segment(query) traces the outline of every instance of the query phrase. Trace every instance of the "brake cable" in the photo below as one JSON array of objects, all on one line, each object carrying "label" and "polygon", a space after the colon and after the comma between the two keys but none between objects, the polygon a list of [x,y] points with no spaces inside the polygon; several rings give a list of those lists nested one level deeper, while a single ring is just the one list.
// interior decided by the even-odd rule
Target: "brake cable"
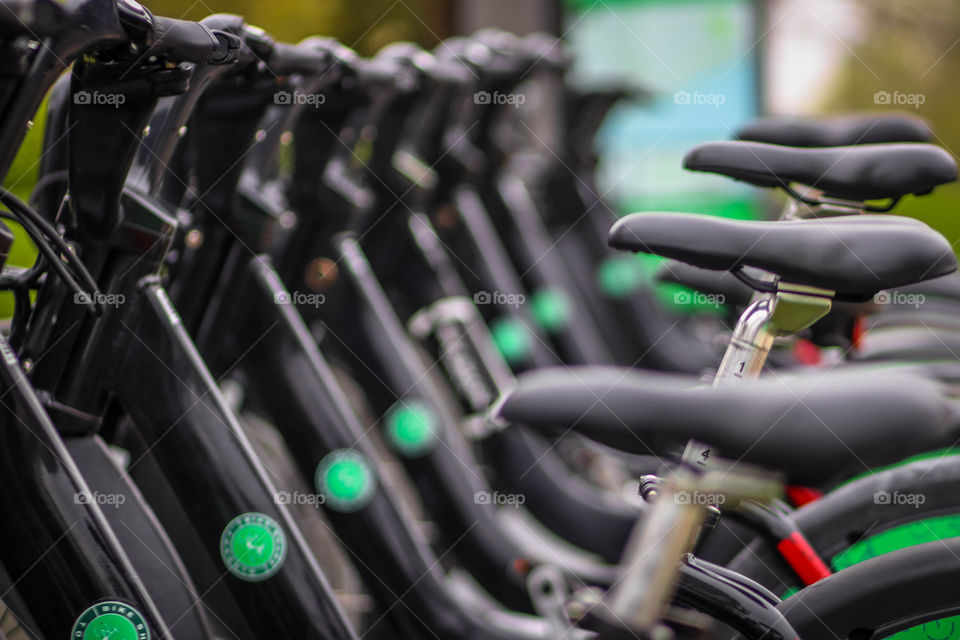
[{"label": "brake cable", "polygon": [[21,225],[37,247],[39,254],[35,264],[28,268],[4,268],[0,275],[0,290],[12,290],[15,296],[14,321],[25,318],[16,311],[23,303],[29,309],[29,290],[36,286],[49,264],[76,295],[77,300],[96,316],[101,316],[105,309],[101,294],[93,277],[70,245],[61,235],[55,226],[35,210],[4,187],[0,187],[0,203],[8,209],[9,213],[0,211],[0,218],[12,219]]},{"label": "brake cable", "polygon": [[833,573],[797,526],[789,513],[782,508],[782,504],[770,506],[749,502],[745,502],[740,505],[741,517],[759,526],[776,540],[776,550],[806,587]]}]

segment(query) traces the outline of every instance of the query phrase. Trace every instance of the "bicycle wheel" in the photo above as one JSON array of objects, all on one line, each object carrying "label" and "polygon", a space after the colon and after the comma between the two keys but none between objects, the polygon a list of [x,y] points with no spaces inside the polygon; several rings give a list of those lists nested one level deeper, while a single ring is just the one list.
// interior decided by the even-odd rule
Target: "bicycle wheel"
[{"label": "bicycle wheel", "polygon": [[960,539],[948,539],[902,549],[857,564],[802,590],[778,606],[801,638],[812,640],[818,638],[843,638],[851,640],[879,640],[896,635],[897,639],[929,638],[933,640],[948,640],[960,636],[960,624],[952,617],[960,615]]},{"label": "bicycle wheel", "polygon": [[[949,456],[921,460],[875,473],[852,481],[815,502],[796,511],[794,521],[820,556],[836,571],[882,553],[935,540],[960,536],[960,494],[955,490],[960,484],[960,458]],[[757,538],[735,556],[727,567],[759,582],[779,595],[791,593],[804,586],[777,551],[773,542]]]}]

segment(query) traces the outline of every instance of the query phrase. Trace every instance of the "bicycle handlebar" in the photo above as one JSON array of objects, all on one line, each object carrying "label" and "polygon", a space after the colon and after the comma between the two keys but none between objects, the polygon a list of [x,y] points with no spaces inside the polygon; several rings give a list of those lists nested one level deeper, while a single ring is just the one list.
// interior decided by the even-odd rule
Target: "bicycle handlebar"
[{"label": "bicycle handlebar", "polygon": [[385,47],[378,52],[377,57],[396,60],[407,66],[415,69],[421,74],[438,84],[460,84],[468,81],[474,77],[465,63],[456,59],[439,59],[432,53],[410,42],[396,42]]},{"label": "bicycle handlebar", "polygon": [[565,47],[562,40],[551,34],[544,32],[533,32],[520,39],[520,45],[527,53],[535,58],[534,64],[548,68],[563,70],[569,68],[573,61],[573,57]]},{"label": "bicycle handlebar", "polygon": [[433,80],[439,83],[446,84],[463,84],[475,79],[474,75],[466,64],[458,60],[442,60],[434,57],[435,63],[430,70],[430,75]]},{"label": "bicycle handlebar", "polygon": [[523,71],[521,61],[495,52],[482,43],[462,36],[447,39],[439,44],[434,50],[434,54],[439,60],[456,62],[472,69],[471,75],[479,74],[482,81],[495,81],[505,80],[522,75]]},{"label": "bicycle handlebar", "polygon": [[269,60],[268,68],[279,76],[293,74],[314,75],[322,73],[328,69],[331,63],[331,55],[323,49],[284,43],[277,43]]},{"label": "bicycle handlebar", "polygon": [[228,64],[234,62],[241,45],[239,38],[224,31],[212,31],[200,23],[163,17],[154,17],[154,39],[150,50],[152,54],[175,59],[181,61],[202,64]]},{"label": "bicycle handlebar", "polygon": [[398,76],[404,72],[403,67],[393,59],[373,57],[375,58],[358,58],[353,61],[356,76],[360,84],[370,86],[388,86],[394,84]]}]

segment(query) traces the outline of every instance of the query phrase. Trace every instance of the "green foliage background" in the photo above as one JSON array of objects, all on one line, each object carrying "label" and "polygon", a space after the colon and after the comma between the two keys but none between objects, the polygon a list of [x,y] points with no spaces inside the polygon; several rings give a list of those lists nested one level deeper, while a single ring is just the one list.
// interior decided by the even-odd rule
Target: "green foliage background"
[{"label": "green foliage background", "polygon": [[[825,103],[824,112],[890,109],[921,116],[930,123],[936,136],[935,142],[957,158],[960,151],[960,84],[956,81],[960,72],[960,0],[856,0],[855,4],[864,21],[863,41],[851,48]],[[937,189],[929,196],[905,198],[894,211],[921,219],[941,231],[957,249],[960,244],[960,186],[953,184]],[[879,91],[921,94],[925,102],[917,108],[907,105],[897,107],[874,104],[874,94]]]},{"label": "green foliage background", "polygon": [[430,48],[449,35],[452,3],[448,0],[228,0],[144,0],[144,4],[156,14],[179,18],[198,20],[212,13],[223,12],[244,15],[248,23],[264,29],[279,40],[294,42],[311,35],[333,36],[363,54],[370,55],[388,43],[400,40],[411,40]]}]

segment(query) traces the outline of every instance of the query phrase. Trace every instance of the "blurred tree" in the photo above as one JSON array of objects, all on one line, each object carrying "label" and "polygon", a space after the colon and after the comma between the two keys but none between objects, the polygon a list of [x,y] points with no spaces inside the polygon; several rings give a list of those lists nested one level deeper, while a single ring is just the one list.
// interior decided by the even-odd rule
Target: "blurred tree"
[{"label": "blurred tree", "polygon": [[451,33],[451,0],[365,0],[361,2],[342,0],[283,0],[272,2],[257,0],[144,0],[147,7],[156,14],[198,20],[211,13],[226,12],[244,15],[249,23],[261,27],[279,40],[296,41],[311,35],[322,35],[335,37],[364,55],[370,55],[386,44],[399,40],[409,40],[431,48]]},{"label": "blurred tree", "polygon": [[[825,106],[827,112],[870,110],[900,111],[925,118],[930,123],[936,136],[934,142],[945,148],[956,158],[960,157],[960,121],[956,116],[960,102],[960,85],[955,81],[960,73],[960,0],[855,0],[863,27],[861,38],[850,47],[850,54],[837,76],[836,84]],[[960,185],[951,185],[936,190],[931,196],[905,199],[897,208],[897,212],[917,217],[936,227],[950,239],[956,249],[960,247]],[[896,91],[901,96],[920,96],[911,103],[894,104]],[[891,95],[890,104],[884,104],[883,92]]]}]

